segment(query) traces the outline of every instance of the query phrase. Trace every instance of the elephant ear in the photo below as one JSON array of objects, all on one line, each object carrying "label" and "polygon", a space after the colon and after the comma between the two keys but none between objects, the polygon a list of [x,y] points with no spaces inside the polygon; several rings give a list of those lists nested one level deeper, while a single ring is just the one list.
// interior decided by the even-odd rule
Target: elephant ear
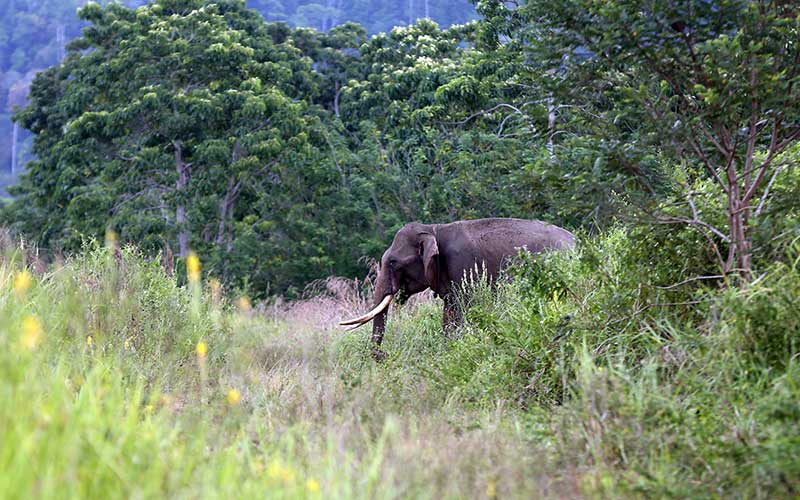
[{"label": "elephant ear", "polygon": [[420,233],[421,239],[421,251],[425,273],[425,276],[431,289],[435,290],[437,285],[438,273],[438,264],[439,248],[435,236],[429,233]]}]

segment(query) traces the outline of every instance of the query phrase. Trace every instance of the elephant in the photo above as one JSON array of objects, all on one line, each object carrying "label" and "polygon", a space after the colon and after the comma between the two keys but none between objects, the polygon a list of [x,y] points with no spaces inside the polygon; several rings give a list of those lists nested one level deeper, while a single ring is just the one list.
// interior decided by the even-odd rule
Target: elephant
[{"label": "elephant", "polygon": [[386,317],[389,306],[395,298],[404,299],[430,288],[443,302],[443,331],[447,334],[461,319],[455,295],[464,279],[475,269],[481,269],[490,282],[494,282],[504,265],[521,250],[536,254],[552,250],[566,250],[575,246],[575,236],[567,230],[541,221],[509,218],[489,218],[459,221],[445,224],[425,224],[414,222],[407,224],[397,232],[391,245],[382,256],[374,291],[374,308],[362,316],[340,322],[340,326],[353,329],[372,321],[373,327],[371,342],[373,356],[378,360],[386,356],[380,349],[384,334]]}]

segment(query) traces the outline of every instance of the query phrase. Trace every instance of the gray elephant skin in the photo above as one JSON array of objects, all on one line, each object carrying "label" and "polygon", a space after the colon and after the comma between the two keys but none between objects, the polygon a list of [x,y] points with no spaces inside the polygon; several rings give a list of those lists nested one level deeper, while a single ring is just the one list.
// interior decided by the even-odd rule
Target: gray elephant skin
[{"label": "gray elephant skin", "polygon": [[522,249],[534,254],[555,250],[569,249],[575,245],[575,236],[567,230],[541,221],[505,218],[491,218],[440,224],[409,223],[397,232],[391,245],[382,256],[374,292],[374,309],[360,317],[340,322],[341,327],[355,328],[373,320],[372,347],[373,355],[379,360],[385,355],[378,349],[383,339],[388,305],[397,297],[404,299],[429,288],[443,300],[443,329],[447,333],[460,319],[455,293],[464,279],[477,268],[484,272],[490,281],[494,281],[503,267]]}]

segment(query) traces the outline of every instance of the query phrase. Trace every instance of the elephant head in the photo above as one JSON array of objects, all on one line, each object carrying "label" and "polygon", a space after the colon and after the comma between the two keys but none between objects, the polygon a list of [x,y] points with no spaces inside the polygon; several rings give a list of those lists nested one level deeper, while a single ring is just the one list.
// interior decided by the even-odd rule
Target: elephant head
[{"label": "elephant head", "polygon": [[385,252],[381,259],[374,292],[374,308],[362,316],[341,322],[340,325],[351,328],[356,328],[373,320],[373,331],[372,340],[377,346],[382,342],[387,310],[394,299],[401,300],[430,288],[436,292],[439,287],[439,249],[435,228],[430,225],[414,223],[405,226],[396,234],[392,244]]}]

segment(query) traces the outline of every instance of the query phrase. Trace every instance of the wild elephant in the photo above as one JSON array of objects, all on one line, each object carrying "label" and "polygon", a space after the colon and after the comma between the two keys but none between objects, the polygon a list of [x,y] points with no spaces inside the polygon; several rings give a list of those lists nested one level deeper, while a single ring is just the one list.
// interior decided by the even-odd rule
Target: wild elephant
[{"label": "wild elephant", "polygon": [[489,280],[494,280],[508,260],[517,255],[520,248],[535,254],[548,251],[572,248],[575,243],[575,235],[564,229],[541,221],[506,218],[491,218],[440,224],[409,223],[398,231],[391,245],[382,256],[374,293],[374,308],[362,316],[340,322],[341,327],[355,328],[373,320],[372,346],[374,355],[379,359],[384,355],[379,348],[383,338],[388,307],[398,293],[405,298],[429,288],[444,301],[443,314],[443,328],[446,332],[460,319],[455,293],[464,279],[476,268],[485,272]]}]

